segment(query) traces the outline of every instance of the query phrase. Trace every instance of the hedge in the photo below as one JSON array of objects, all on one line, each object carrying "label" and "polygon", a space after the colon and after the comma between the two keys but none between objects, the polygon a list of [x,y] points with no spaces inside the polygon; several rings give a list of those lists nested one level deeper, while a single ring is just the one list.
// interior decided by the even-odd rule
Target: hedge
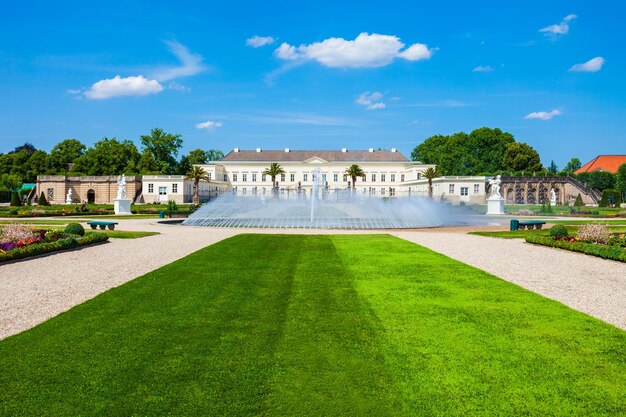
[{"label": "hedge", "polygon": [[558,248],[585,254],[618,261],[626,262],[626,248],[615,246],[596,244],[579,241],[575,242],[571,242],[564,240],[556,240],[550,237],[529,234],[525,237],[526,242],[551,247]]},{"label": "hedge", "polygon": [[107,241],[109,237],[106,234],[93,232],[88,234],[84,237],[78,240],[71,237],[69,238],[60,239],[54,242],[40,243],[35,244],[5,252],[0,253],[0,263],[16,260],[43,254],[65,250],[101,242]]}]

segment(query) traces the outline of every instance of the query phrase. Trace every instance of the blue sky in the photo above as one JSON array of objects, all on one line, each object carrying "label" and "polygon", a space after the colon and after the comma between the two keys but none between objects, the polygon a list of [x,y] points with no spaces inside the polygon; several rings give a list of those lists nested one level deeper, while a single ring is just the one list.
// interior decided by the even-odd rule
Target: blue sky
[{"label": "blue sky", "polygon": [[412,148],[431,135],[473,130],[480,126],[499,127],[539,150],[544,163],[554,160],[562,167],[572,156],[586,161],[598,154],[626,153],[626,95],[623,17],[626,7],[621,1],[572,1],[478,2],[452,1],[395,3],[318,1],[312,2],[108,2],[96,6],[87,2],[4,2],[0,22],[0,153],[28,141],[46,151],[63,138],[78,138],[88,145],[105,136],[136,140],[155,126],[184,136],[184,153],[195,148],[230,150],[234,148],[355,149],[396,147],[408,156]]}]

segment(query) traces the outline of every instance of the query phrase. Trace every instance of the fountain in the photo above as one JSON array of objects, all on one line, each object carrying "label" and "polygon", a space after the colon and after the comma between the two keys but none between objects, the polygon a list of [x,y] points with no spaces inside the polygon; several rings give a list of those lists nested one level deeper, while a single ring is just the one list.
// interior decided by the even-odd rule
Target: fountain
[{"label": "fountain", "polygon": [[183,225],[215,227],[282,228],[324,229],[383,229],[426,228],[467,224],[467,219],[449,206],[425,197],[397,197],[383,198],[356,192],[353,188],[328,190],[321,169],[316,167],[309,195],[304,188],[281,190],[266,197],[264,190],[245,195],[227,194],[218,197],[204,205],[183,222]]}]

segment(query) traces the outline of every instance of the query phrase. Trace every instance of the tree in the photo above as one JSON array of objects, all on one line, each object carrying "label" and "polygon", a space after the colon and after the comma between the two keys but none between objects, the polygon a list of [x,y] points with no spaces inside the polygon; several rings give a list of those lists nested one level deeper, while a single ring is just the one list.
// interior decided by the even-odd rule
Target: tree
[{"label": "tree", "polygon": [[42,191],[39,197],[38,201],[38,205],[41,206],[47,206],[51,204],[47,201],[47,200],[43,191]]},{"label": "tree", "polygon": [[577,175],[577,178],[581,181],[587,184],[589,187],[598,189],[598,190],[602,191],[606,189],[611,189],[615,188],[616,184],[616,175],[609,172],[603,171],[594,171],[592,172],[587,172]]},{"label": "tree", "polygon": [[143,148],[151,153],[158,165],[162,167],[161,173],[168,174],[175,172],[177,167],[177,156],[182,144],[181,135],[168,133],[159,128],[155,128],[151,130],[150,135],[142,135],[140,138]]},{"label": "tree", "polygon": [[22,206],[23,204],[17,191],[13,191],[11,197],[10,206],[16,207],[18,206]]},{"label": "tree", "polygon": [[69,171],[69,164],[73,163],[85,153],[86,146],[77,139],[65,139],[53,147],[49,155],[50,167],[55,173],[65,173]]},{"label": "tree", "polygon": [[584,205],[581,194],[579,193],[576,198],[573,205],[576,207],[580,207]]},{"label": "tree", "polygon": [[428,138],[421,144],[416,147],[411,154],[412,159],[423,163],[436,165],[440,172],[450,175],[474,175],[499,172],[503,170],[503,160],[506,147],[515,141],[512,134],[496,129],[483,127],[472,131],[469,135],[463,132],[459,132],[449,136],[438,135]]},{"label": "tree", "polygon": [[186,179],[194,181],[194,187],[193,204],[199,204],[199,182],[204,179],[209,182],[207,172],[201,167],[197,166],[193,166],[185,176]]},{"label": "tree", "polygon": [[31,154],[27,161],[25,165],[26,171],[24,179],[25,182],[35,182],[38,175],[42,175],[48,172],[50,168],[50,163],[49,156],[46,152],[41,150],[38,150]]},{"label": "tree", "polygon": [[361,168],[358,164],[352,164],[345,172],[345,174],[351,177],[352,181],[352,186],[353,192],[356,192],[356,183],[357,177],[364,177],[365,175],[364,171]]},{"label": "tree", "polygon": [[119,141],[114,138],[111,139],[105,138],[97,142],[80,157],[75,162],[71,172],[79,174],[97,176],[102,175],[139,174],[138,167],[141,156],[135,145],[131,141],[125,140]]},{"label": "tree", "polygon": [[264,176],[265,175],[269,175],[271,177],[272,183],[272,187],[274,190],[278,187],[276,183],[276,178],[277,176],[285,173],[284,169],[277,163],[276,162],[272,162],[268,168],[263,171]]},{"label": "tree", "polygon": [[622,201],[626,201],[626,163],[621,165],[620,165],[617,171],[616,178],[616,189],[620,192],[622,197]]},{"label": "tree", "polygon": [[566,165],[566,166],[563,171],[567,174],[572,174],[576,171],[582,167],[581,161],[577,158],[572,158]]},{"label": "tree", "polygon": [[212,161],[216,161],[220,160],[224,158],[224,153],[220,150],[214,149],[210,149],[210,150],[206,152],[206,160],[207,162]]},{"label": "tree", "polygon": [[520,171],[533,172],[541,171],[542,167],[539,155],[533,148],[525,143],[511,143],[506,147],[503,162],[505,170],[516,172]]},{"label": "tree", "polygon": [[433,199],[433,187],[432,183],[433,179],[441,176],[441,174],[437,169],[436,167],[430,167],[423,171],[425,172],[421,175],[428,180],[428,194],[429,198]]},{"label": "tree", "polygon": [[0,177],[0,189],[8,191],[14,191],[18,189],[23,183],[22,178],[17,175],[13,174],[2,174]]},{"label": "tree", "polygon": [[556,175],[558,172],[558,167],[553,160],[552,160],[547,170],[549,174]]},{"label": "tree", "polygon": [[22,152],[25,152],[30,155],[34,153],[37,149],[31,143],[27,142],[23,145],[18,146],[12,151],[8,153],[10,154]]}]

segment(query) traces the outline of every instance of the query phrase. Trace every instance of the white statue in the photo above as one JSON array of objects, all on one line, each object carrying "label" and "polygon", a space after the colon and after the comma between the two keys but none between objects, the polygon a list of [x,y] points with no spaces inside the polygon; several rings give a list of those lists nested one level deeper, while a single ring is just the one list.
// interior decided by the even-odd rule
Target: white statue
[{"label": "white statue", "polygon": [[118,188],[117,199],[125,199],[127,198],[126,191],[126,179],[124,174],[118,176],[117,180]]},{"label": "white statue", "polygon": [[491,187],[491,191],[489,199],[490,198],[502,198],[500,192],[501,177],[502,176],[498,175],[493,179],[489,179],[489,184]]},{"label": "white statue", "polygon": [[551,205],[556,205],[557,203],[557,196],[555,191],[553,187],[550,192],[550,201]]},{"label": "white statue", "polygon": [[68,191],[66,198],[66,204],[72,204],[73,202],[72,194],[72,190],[71,187]]}]

